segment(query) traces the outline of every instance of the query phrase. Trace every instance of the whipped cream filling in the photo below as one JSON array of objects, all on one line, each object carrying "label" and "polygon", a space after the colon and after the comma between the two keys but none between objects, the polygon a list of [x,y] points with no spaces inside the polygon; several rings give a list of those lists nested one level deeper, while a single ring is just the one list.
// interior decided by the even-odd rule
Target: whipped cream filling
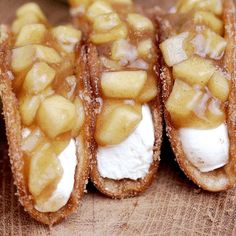
[{"label": "whipped cream filling", "polygon": [[222,124],[216,128],[204,130],[201,130],[189,128],[182,128],[179,130],[180,138],[182,145],[183,149],[188,160],[197,168],[202,172],[209,172],[224,166],[228,163],[229,157],[229,140],[227,128],[227,124]]},{"label": "whipped cream filling", "polygon": [[102,177],[111,179],[118,180],[126,178],[134,180],[145,177],[149,170],[151,164],[153,160],[153,147],[155,139],[154,134],[154,128],[151,111],[148,105],[142,105],[142,119],[133,133],[125,140],[121,143],[117,145],[104,147],[98,147],[97,156],[97,164],[99,173]]},{"label": "whipped cream filling", "polygon": [[61,165],[63,169],[63,175],[55,190],[47,201],[42,202],[38,203],[35,204],[35,209],[41,212],[55,212],[57,211],[65,205],[68,201],[73,190],[74,183],[75,171],[77,163],[76,150],[76,144],[74,139],[71,139],[70,143],[68,145],[64,150],[58,157],[61,163]]}]

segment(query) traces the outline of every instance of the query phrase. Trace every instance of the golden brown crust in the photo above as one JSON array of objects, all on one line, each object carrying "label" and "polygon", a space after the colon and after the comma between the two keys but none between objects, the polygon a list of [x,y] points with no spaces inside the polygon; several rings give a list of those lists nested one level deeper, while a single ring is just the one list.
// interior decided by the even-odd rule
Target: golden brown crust
[{"label": "golden brown crust", "polygon": [[[235,160],[234,156],[236,152],[236,126],[235,117],[236,103],[235,99],[236,95],[235,78],[236,48],[235,50],[236,38],[236,32],[235,17],[236,13],[234,4],[232,0],[224,0],[224,13],[223,18],[225,25],[225,38],[227,39],[228,43],[226,51],[224,58],[224,65],[230,74],[232,74],[232,88],[229,100],[229,106],[227,117],[228,115],[227,123],[229,132],[230,144],[230,161],[227,167],[216,170],[206,173],[202,173],[189,162],[186,157],[183,150],[179,136],[178,131],[172,126],[170,115],[166,109],[164,109],[164,113],[166,125],[167,134],[169,137],[171,144],[173,150],[180,167],[183,170],[187,177],[200,187],[206,190],[214,192],[223,191],[233,187],[235,180],[235,169],[233,178],[229,178],[227,173],[227,169],[231,169],[235,168]],[[162,71],[161,75],[162,87],[162,99],[164,104],[165,104],[172,90],[173,84],[173,80],[170,68],[167,67],[167,66],[162,59]],[[165,21],[159,20],[161,23],[161,41],[164,40],[171,30],[170,25]]]},{"label": "golden brown crust", "polygon": [[32,197],[29,192],[27,187],[28,185],[24,179],[23,170],[23,159],[22,151],[20,147],[21,143],[21,124],[17,100],[15,95],[12,91],[11,79],[10,62],[11,53],[10,48],[10,37],[0,44],[0,67],[1,71],[0,76],[0,94],[3,105],[3,110],[6,126],[6,130],[9,147],[9,154],[13,176],[20,202],[28,213],[35,219],[45,224],[52,225],[61,220],[76,210],[81,201],[88,176],[89,160],[91,154],[90,149],[90,145],[92,126],[91,117],[90,115],[92,111],[91,100],[91,92],[86,65],[86,53],[84,47],[76,49],[79,56],[77,60],[78,81],[82,81],[84,86],[83,95],[87,99],[84,99],[84,104],[86,115],[86,121],[83,129],[80,135],[76,140],[77,148],[77,156],[78,162],[76,170],[74,188],[69,200],[66,205],[55,213],[42,213],[36,210],[35,210]]},{"label": "golden brown crust", "polygon": [[[153,162],[150,167],[148,174],[142,179],[136,181],[128,179],[118,180],[114,180],[107,178],[103,178],[100,174],[97,167],[96,152],[97,146],[94,140],[95,148],[93,151],[93,155],[91,163],[91,173],[90,175],[93,182],[99,191],[108,196],[112,198],[123,198],[135,196],[145,191],[151,184],[156,174],[160,159],[160,150],[162,139],[162,115],[160,97],[160,92],[159,90],[157,97],[149,104],[152,111],[153,118],[155,131],[155,142],[154,147]],[[102,71],[98,56],[97,50],[95,46],[89,43],[87,57],[88,55],[88,62],[90,70],[91,80],[91,84],[93,88],[93,95],[95,99],[94,105],[95,111],[98,110],[100,105],[98,101],[100,96],[99,85],[99,79]],[[159,85],[159,77],[157,74],[157,81]],[[160,68],[157,68],[158,73]]]},{"label": "golden brown crust", "polygon": [[236,99],[236,47],[235,49],[236,41],[236,10],[234,2],[225,0],[225,10],[224,19],[226,23],[225,35],[228,40],[228,46],[226,49],[226,55],[224,59],[224,65],[228,71],[231,75],[232,81],[232,86],[229,98],[229,102],[227,119],[227,123],[229,131],[230,147],[230,161],[226,168],[226,173],[231,176],[229,177],[233,186],[236,182],[236,160],[235,156],[236,152]]}]

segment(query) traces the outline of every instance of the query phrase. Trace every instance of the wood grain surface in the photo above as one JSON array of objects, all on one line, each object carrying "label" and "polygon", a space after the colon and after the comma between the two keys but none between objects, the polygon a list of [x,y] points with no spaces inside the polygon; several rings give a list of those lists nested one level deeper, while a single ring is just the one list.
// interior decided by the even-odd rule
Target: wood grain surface
[{"label": "wood grain surface", "polygon": [[[236,189],[227,192],[214,194],[205,192],[198,189],[194,184],[187,180],[174,161],[174,157],[170,150],[168,142],[166,140],[162,152],[162,161],[159,170],[158,177],[147,192],[139,197],[123,200],[112,200],[105,197],[101,194],[90,184],[82,206],[77,212],[69,217],[61,223],[51,228],[39,224],[29,217],[20,205],[15,194],[16,191],[12,180],[7,152],[7,147],[2,123],[0,126],[0,133],[1,137],[0,146],[0,236],[11,235],[64,235],[143,235],[196,235],[236,235]],[[38,2],[46,13],[49,19],[53,23],[61,23],[69,20],[68,7],[64,4],[56,1],[42,0]],[[0,0],[0,22],[8,23],[13,19],[15,10],[18,6],[27,1],[19,0]],[[139,2],[151,5],[158,4],[168,6],[171,1],[152,0],[140,1]]]}]

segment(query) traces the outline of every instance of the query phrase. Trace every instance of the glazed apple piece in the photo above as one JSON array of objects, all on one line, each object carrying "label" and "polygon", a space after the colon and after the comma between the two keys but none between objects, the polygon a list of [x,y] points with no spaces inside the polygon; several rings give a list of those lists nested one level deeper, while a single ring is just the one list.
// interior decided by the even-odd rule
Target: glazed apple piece
[{"label": "glazed apple piece", "polygon": [[63,173],[63,169],[62,168],[59,160],[56,155],[53,151],[49,143],[44,143],[37,148],[32,156],[30,163],[29,176],[29,190],[36,200],[40,195],[47,187],[56,186],[57,183],[61,177]]},{"label": "glazed apple piece", "polygon": [[26,45],[28,46],[19,47],[12,50],[11,65],[13,72],[17,73],[26,69],[33,64],[35,57],[35,47],[32,45]]},{"label": "glazed apple piece", "polygon": [[24,16],[28,14],[29,13],[33,13],[34,15],[38,17],[38,19],[43,20],[41,21],[46,21],[46,18],[39,6],[35,3],[31,2],[33,3],[29,3],[25,4],[19,8],[18,8],[16,12],[16,16],[19,18]]},{"label": "glazed apple piece", "polygon": [[78,136],[79,132],[81,129],[85,121],[85,114],[83,104],[80,98],[76,98],[74,102],[75,107],[76,111],[76,118],[74,126],[72,130],[72,136],[74,137]]},{"label": "glazed apple piece", "polygon": [[31,125],[34,121],[37,111],[40,105],[41,100],[39,95],[31,96],[32,95],[27,95],[19,99],[19,109],[21,117],[21,120],[24,125]]},{"label": "glazed apple piece", "polygon": [[127,21],[129,25],[133,30],[138,31],[150,31],[154,30],[154,27],[152,21],[146,17],[142,15],[134,13],[129,13],[127,17]]},{"label": "glazed apple piece", "polygon": [[214,98],[213,97],[209,103],[208,107],[206,111],[206,115],[205,115],[208,121],[209,127],[209,128],[213,128],[218,126],[224,122],[225,122],[226,116],[225,117],[225,112],[220,106],[220,102]]},{"label": "glazed apple piece", "polygon": [[141,41],[138,45],[137,49],[138,53],[139,56],[145,59],[150,59],[152,58],[152,54],[153,44],[151,39],[146,39],[142,41]]},{"label": "glazed apple piece", "polygon": [[192,45],[194,49],[194,53],[202,57],[208,57],[212,59],[217,60],[221,59],[224,54],[227,45],[227,41],[224,38],[217,34],[213,31],[207,28],[196,33],[193,38],[190,42]]},{"label": "glazed apple piece", "polygon": [[125,104],[121,102],[109,102],[109,101],[104,104],[102,113],[98,117],[96,127],[95,137],[98,144],[102,146],[113,145],[119,144],[127,138],[134,130],[142,118],[141,105],[133,105]]},{"label": "glazed apple piece", "polygon": [[70,26],[58,26],[52,29],[52,34],[60,46],[60,48],[69,53],[73,52],[76,43],[80,42],[82,36],[81,31],[78,30]]},{"label": "glazed apple piece", "polygon": [[222,0],[203,0],[201,1],[197,4],[197,8],[208,11],[210,11],[214,14],[219,16],[222,15],[223,11],[223,7]]},{"label": "glazed apple piece", "polygon": [[90,39],[94,44],[102,44],[112,42],[116,40],[127,38],[126,37],[128,33],[128,30],[126,25],[125,24],[121,24],[116,27],[105,33],[97,33],[95,32],[91,34]]},{"label": "glazed apple piece", "polygon": [[191,85],[195,85],[195,84],[203,86],[205,86],[215,71],[215,67],[210,60],[205,59],[197,56],[193,56],[187,60],[173,66],[173,75],[175,79],[180,79]]},{"label": "glazed apple piece", "polygon": [[43,93],[36,95],[32,95],[28,94],[19,96],[19,110],[22,124],[29,126],[33,124],[35,120],[37,112],[42,100],[43,100],[48,96],[52,95],[54,93],[49,87],[47,90],[43,91]]},{"label": "glazed apple piece", "polygon": [[224,28],[223,26],[223,22],[212,13],[211,12],[203,11],[199,11],[194,14],[194,24],[198,25],[198,24],[202,25],[202,24],[207,26],[213,30],[216,34],[222,35],[223,33]]},{"label": "glazed apple piece", "polygon": [[101,81],[101,86],[103,95],[107,97],[114,98],[120,98],[129,99],[136,98],[139,94],[143,88],[144,85],[147,79],[147,72],[145,71],[120,71],[118,72],[105,72],[102,74]]},{"label": "glazed apple piece", "polygon": [[37,62],[39,63],[35,63],[26,76],[23,85],[23,89],[28,93],[33,94],[37,94],[41,92],[47,87],[51,84],[55,77],[56,72],[55,71],[54,69],[50,67],[47,63],[43,62]]},{"label": "glazed apple piece", "polygon": [[62,153],[63,150],[65,150],[65,148],[69,145],[70,139],[69,135],[65,135],[65,137],[63,137],[55,138],[51,143],[52,150],[56,153],[57,156]]},{"label": "glazed apple piece", "polygon": [[36,128],[32,130],[28,128],[24,128],[23,130],[22,128],[22,144],[21,146],[22,150],[30,155],[30,153],[36,149],[42,142],[45,142],[45,137],[42,131],[38,128]]},{"label": "glazed apple piece", "polygon": [[33,3],[28,3],[26,4],[25,4],[17,10],[17,19],[13,22],[12,27],[12,29],[13,33],[18,34],[23,27],[30,24],[42,23],[46,23],[46,19],[43,13],[37,4]]},{"label": "glazed apple piece", "polygon": [[111,8],[110,4],[105,1],[104,1],[98,0],[100,1],[96,1],[91,5],[89,7],[86,14],[87,14],[87,16],[92,22],[97,16],[113,12],[112,8]]},{"label": "glazed apple piece", "polygon": [[111,49],[111,58],[114,60],[121,60],[123,64],[124,63],[136,61],[138,54],[136,47],[130,43],[126,40],[124,39],[120,39],[122,40],[118,40],[114,42],[113,43]]},{"label": "glazed apple piece", "polygon": [[43,42],[45,38],[47,29],[46,29],[45,25],[41,24],[30,24],[25,26],[24,25],[20,31],[17,37],[15,45],[16,47],[25,46],[29,44],[39,44]]},{"label": "glazed apple piece", "polygon": [[189,125],[188,120],[190,120],[194,110],[197,105],[203,94],[200,90],[196,90],[184,82],[183,82],[179,80],[175,80],[175,83],[172,91],[168,99],[166,104],[166,108],[170,114],[173,122],[176,127],[185,127]]},{"label": "glazed apple piece", "polygon": [[18,34],[23,27],[27,25],[41,23],[37,16],[36,17],[34,13],[28,13],[28,14],[19,18],[14,21],[12,25],[12,29],[13,33]]},{"label": "glazed apple piece", "polygon": [[186,13],[195,9],[203,10],[207,11],[211,11],[213,14],[217,15],[221,15],[223,11],[223,7],[222,2],[221,0],[179,0],[177,3],[176,8],[178,13]]},{"label": "glazed apple piece", "polygon": [[53,95],[53,96],[47,98],[41,103],[37,114],[37,118],[38,124],[48,137],[53,138],[57,137],[59,135],[71,130],[73,127],[75,123],[76,116],[76,112],[74,104],[68,100],[61,96],[57,95]]},{"label": "glazed apple piece", "polygon": [[38,59],[48,63],[55,63],[53,64],[59,63],[63,60],[56,50],[50,47],[45,46],[41,45],[36,45],[34,46],[36,51],[36,56]]},{"label": "glazed apple piece", "polygon": [[121,21],[118,14],[114,13],[110,12],[112,13],[109,13],[97,16],[94,20],[93,27],[96,32],[100,32],[100,33],[109,31],[115,27],[119,26],[121,23]]},{"label": "glazed apple piece", "polygon": [[187,51],[185,47],[185,43],[189,36],[189,32],[184,32],[176,36],[171,37],[166,40],[160,44],[160,48],[162,52],[165,62],[168,66],[172,66],[179,63],[184,61],[184,60],[188,59],[189,56]]},{"label": "glazed apple piece", "polygon": [[216,71],[213,75],[209,81],[208,86],[209,90],[213,96],[223,102],[227,101],[229,95],[230,89],[230,83],[229,76],[228,76],[222,72],[218,71]]},{"label": "glazed apple piece", "polygon": [[157,95],[158,91],[156,77],[155,75],[149,75],[149,76],[142,90],[138,96],[137,101],[143,104],[147,103],[153,100]]},{"label": "glazed apple piece", "polygon": [[176,5],[176,9],[178,13],[185,13],[191,11],[194,7],[198,6],[196,5],[202,1],[203,0],[179,0]]},{"label": "glazed apple piece", "polygon": [[206,49],[205,49],[208,56],[213,59],[217,60],[221,59],[224,54],[225,48],[226,50],[227,42],[224,38],[219,35],[208,29],[207,29],[203,31],[203,34],[206,40]]}]

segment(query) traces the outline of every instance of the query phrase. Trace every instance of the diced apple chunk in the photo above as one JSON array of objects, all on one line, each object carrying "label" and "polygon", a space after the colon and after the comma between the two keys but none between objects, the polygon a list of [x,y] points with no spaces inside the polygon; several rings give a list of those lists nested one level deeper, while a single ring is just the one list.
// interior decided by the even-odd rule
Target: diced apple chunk
[{"label": "diced apple chunk", "polygon": [[[109,112],[101,113],[98,118],[97,123],[95,135],[96,140],[98,144],[102,146],[111,145],[115,145],[120,143],[126,139],[134,130],[138,124],[141,120],[142,119],[141,106],[139,106],[139,110],[136,109],[130,105],[123,104],[121,105],[117,105],[112,108]],[[108,108],[104,107],[103,109],[109,109],[109,106]]]},{"label": "diced apple chunk", "polygon": [[226,118],[225,112],[221,109],[220,104],[220,102],[218,100],[212,99],[209,104],[208,109],[206,111],[207,125],[210,128],[216,127],[225,122]]},{"label": "diced apple chunk", "polygon": [[28,93],[33,94],[38,94],[51,84],[55,77],[56,72],[55,71],[54,69],[49,66],[44,62],[37,62],[39,63],[35,63],[31,69],[27,74],[24,81],[23,86],[23,87]]},{"label": "diced apple chunk", "polygon": [[189,59],[179,64],[173,66],[173,75],[175,79],[179,79],[182,80],[191,85],[195,85],[195,84],[203,86],[205,86],[215,71],[215,67],[210,60],[204,59],[197,56],[194,56]]},{"label": "diced apple chunk", "polygon": [[154,26],[151,20],[144,16],[139,14],[133,13],[129,13],[127,17],[127,21],[130,26],[135,30],[140,31],[149,31],[154,29]]},{"label": "diced apple chunk", "polygon": [[187,84],[179,80],[175,80],[175,83],[171,93],[166,103],[166,108],[167,110],[170,114],[172,121],[176,127],[185,127],[188,123],[187,121],[192,118],[191,117],[192,113],[202,95],[201,91],[196,90]]},{"label": "diced apple chunk", "polygon": [[20,107],[19,107],[22,123],[29,126],[30,125],[32,124],[34,120],[38,109],[40,105],[41,100],[39,96],[26,96],[20,99]]},{"label": "diced apple chunk", "polygon": [[52,141],[51,146],[53,150],[56,154],[58,156],[61,152],[65,150],[65,148],[69,145],[70,139],[69,137],[64,137],[66,138],[62,137],[64,138],[59,137]]},{"label": "diced apple chunk", "polygon": [[12,25],[12,29],[13,33],[18,34],[23,27],[27,25],[32,24],[40,23],[40,21],[37,16],[33,13],[27,13],[27,14],[13,21]]},{"label": "diced apple chunk", "polygon": [[46,32],[47,31],[45,26],[42,24],[29,24],[31,25],[27,25],[22,28],[16,40],[15,46],[20,47],[18,46],[23,46],[31,44],[39,44],[43,42]]},{"label": "diced apple chunk", "polygon": [[[30,134],[26,137],[23,137],[22,143],[21,147],[24,152],[28,152],[29,153],[35,150],[39,144],[40,145],[43,141],[44,143],[45,139],[44,135],[40,129],[39,128],[35,128],[37,129],[32,130]],[[22,131],[23,133],[23,130]]]},{"label": "diced apple chunk", "polygon": [[106,14],[100,15],[95,18],[93,26],[95,31],[100,33],[103,32],[107,32],[117,26],[121,24],[121,21],[118,14],[116,13],[108,13]]},{"label": "diced apple chunk", "polygon": [[62,60],[62,59],[55,49],[54,49],[50,47],[39,45],[35,45],[36,53],[36,57],[40,60],[44,61],[48,63],[56,64],[61,62]]},{"label": "diced apple chunk", "polygon": [[58,26],[53,28],[52,31],[53,36],[58,40],[64,43],[74,43],[80,41],[82,35],[81,31],[76,29],[73,27],[69,25],[64,25],[66,26]]},{"label": "diced apple chunk", "polygon": [[119,72],[105,72],[102,74],[101,83],[102,92],[104,96],[112,98],[118,98],[131,99],[136,98],[143,88],[145,83],[147,79],[147,72],[145,71],[121,71]]},{"label": "diced apple chunk", "polygon": [[176,5],[177,11],[180,13],[186,13],[190,11],[196,7],[198,3],[202,1],[203,0],[179,0]]},{"label": "diced apple chunk", "polygon": [[[102,113],[100,109],[99,116],[100,121],[102,118],[107,116],[111,111],[120,106],[124,105],[124,100],[116,99],[103,99],[102,102]],[[133,100],[129,100],[134,104],[135,104],[135,101]]]},{"label": "diced apple chunk", "polygon": [[142,41],[138,44],[138,48],[137,48],[139,56],[150,59],[152,56],[152,52],[153,44],[151,39],[147,39]]},{"label": "diced apple chunk", "polygon": [[74,127],[76,115],[75,107],[73,103],[61,96],[57,95],[53,95],[53,96],[46,98],[41,104],[38,111],[37,116],[37,120],[40,127],[45,133],[49,138],[54,138],[59,135],[66,132],[71,130]]},{"label": "diced apple chunk", "polygon": [[213,30],[216,33],[220,35],[224,34],[223,33],[224,28],[223,26],[223,22],[213,14],[210,12],[203,11],[199,11],[194,14],[194,23],[197,24],[202,24],[207,26]]},{"label": "diced apple chunk", "polygon": [[65,51],[67,52],[71,52],[73,51],[76,44],[76,43],[80,42],[82,36],[81,31],[69,26],[60,26],[53,28],[52,33],[54,37]]},{"label": "diced apple chunk", "polygon": [[224,38],[217,34],[213,31],[207,28],[197,33],[193,38],[191,42],[192,45],[194,49],[194,53],[202,57],[206,57],[207,56],[210,58],[217,60],[221,59],[223,55],[227,45],[227,41]]},{"label": "diced apple chunk", "polygon": [[136,47],[128,42],[127,40],[123,39],[113,42],[111,52],[111,56],[113,60],[126,60],[127,62],[131,62],[135,61],[138,55]]},{"label": "diced apple chunk", "polygon": [[222,101],[223,102],[225,102],[228,98],[230,90],[230,80],[225,76],[223,72],[216,71],[213,75],[209,81],[208,86],[209,90],[214,97]]},{"label": "diced apple chunk", "polygon": [[137,99],[137,101],[141,103],[142,104],[147,103],[154,99],[157,95],[158,90],[157,85],[157,83],[155,75],[150,75],[152,76],[149,76],[142,90]]},{"label": "diced apple chunk", "polygon": [[26,69],[31,65],[33,64],[35,57],[35,48],[31,45],[26,46],[17,48],[16,48],[12,50],[11,65],[13,72],[19,72]]},{"label": "diced apple chunk", "polygon": [[76,119],[75,124],[72,130],[72,136],[74,137],[78,136],[79,133],[85,121],[85,113],[84,109],[83,104],[80,98],[76,98],[74,102],[76,110]]},{"label": "diced apple chunk", "polygon": [[56,155],[51,148],[49,143],[44,143],[46,144],[41,145],[40,149],[35,151],[31,159],[30,165],[29,176],[29,190],[34,197],[35,198],[36,198],[41,194],[42,194],[45,189],[51,185],[56,185],[63,173],[63,170],[61,166],[60,162]]},{"label": "diced apple chunk", "polygon": [[113,12],[112,8],[111,7],[107,2],[99,0],[100,1],[96,1],[91,5],[90,6],[87,11],[87,16],[92,22],[97,16]]},{"label": "diced apple chunk", "polygon": [[216,15],[222,15],[223,11],[223,5],[222,0],[207,0],[199,2],[198,6],[197,7],[198,9],[207,10],[205,11],[210,11]]},{"label": "diced apple chunk", "polygon": [[227,45],[227,41],[222,37],[219,35],[208,29],[209,30],[205,30],[203,33],[206,39],[206,49],[205,49],[208,56],[213,59],[219,60],[223,55]]},{"label": "diced apple chunk", "polygon": [[27,3],[23,5],[19,8],[18,9],[16,13],[17,17],[19,17],[19,18],[24,16],[29,13],[31,13],[35,14],[38,18],[39,19],[43,21],[47,20],[46,19],[46,18],[43,13],[39,6],[36,3],[30,2],[31,3]]},{"label": "diced apple chunk", "polygon": [[200,10],[210,11],[212,12],[216,15],[221,15],[223,11],[223,9],[222,0],[179,0],[176,6],[177,12],[182,13],[186,13],[191,11],[195,9],[196,11],[197,9]]},{"label": "diced apple chunk", "polygon": [[161,50],[166,64],[171,67],[172,66],[179,63],[184,61],[184,60],[188,59],[188,56],[184,46],[184,44],[189,35],[189,34],[187,31],[176,36],[174,36],[166,40],[160,44],[160,48]]},{"label": "diced apple chunk", "polygon": [[108,32],[104,33],[92,33],[90,39],[94,44],[102,44],[110,42],[121,39],[126,38],[127,34],[128,34],[128,30],[125,24],[120,24],[120,25],[112,29]]}]

